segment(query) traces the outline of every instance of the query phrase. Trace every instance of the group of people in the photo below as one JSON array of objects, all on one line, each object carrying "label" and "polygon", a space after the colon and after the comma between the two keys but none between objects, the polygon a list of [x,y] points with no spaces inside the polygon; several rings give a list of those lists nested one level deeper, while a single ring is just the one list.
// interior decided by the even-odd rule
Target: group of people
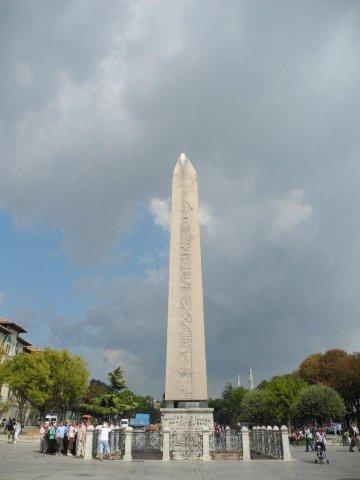
[{"label": "group of people", "polygon": [[[46,422],[40,426],[40,440],[41,438],[40,448],[43,453],[55,455],[74,455],[85,456],[86,428],[86,424],[83,422],[79,423],[75,421],[58,422]],[[109,434],[116,426],[112,424],[108,425],[106,421],[96,427],[98,443],[98,458],[102,461],[105,454],[111,460],[113,459],[109,444]]]},{"label": "group of people", "polygon": [[9,442],[15,444],[22,429],[22,426],[19,420],[17,420],[14,418],[4,419],[4,434],[7,434]]},{"label": "group of people", "polygon": [[86,426],[84,422],[79,423],[74,421],[68,421],[64,423],[60,421],[58,422],[46,422],[40,426],[40,439],[41,441],[40,448],[43,453],[62,455],[76,455],[76,449],[80,456],[84,456],[85,450],[86,430]]},{"label": "group of people", "polygon": [[[290,437],[290,444],[296,446],[297,446],[300,439],[305,438],[306,444],[306,452],[315,451],[317,445],[326,450],[326,435],[325,431],[323,427],[316,427],[310,428],[308,425],[304,430],[304,432],[298,431],[292,431]],[[348,431],[344,433],[344,437],[349,445],[349,451],[354,452],[355,446],[360,452],[360,441],[359,430],[355,422],[351,422],[350,426]],[[313,444],[315,439],[315,445]]]}]

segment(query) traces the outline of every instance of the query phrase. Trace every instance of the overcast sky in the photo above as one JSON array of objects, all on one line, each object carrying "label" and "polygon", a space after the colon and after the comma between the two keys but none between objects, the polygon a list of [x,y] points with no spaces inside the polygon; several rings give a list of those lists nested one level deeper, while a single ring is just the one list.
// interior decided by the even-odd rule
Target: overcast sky
[{"label": "overcast sky", "polygon": [[131,388],[160,397],[164,389],[164,376],[169,234],[168,225],[172,170],[180,153],[184,150],[198,172],[201,211],[205,316],[209,394],[217,395],[227,381],[235,382],[238,369],[244,384],[251,361],[256,381],[293,370],[308,354],[333,347],[359,351],[360,339],[360,192],[360,2],[356,1],[79,1],[1,0],[0,5],[1,104],[0,119],[0,239],[1,245],[0,314],[12,317],[30,331],[26,338],[38,345],[69,349],[85,356],[94,377],[103,378],[108,370],[122,363]]}]

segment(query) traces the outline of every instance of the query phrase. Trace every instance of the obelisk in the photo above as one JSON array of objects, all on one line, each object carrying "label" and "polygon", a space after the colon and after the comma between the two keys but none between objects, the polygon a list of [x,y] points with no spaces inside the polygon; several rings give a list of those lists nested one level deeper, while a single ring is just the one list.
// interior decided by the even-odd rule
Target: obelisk
[{"label": "obelisk", "polygon": [[207,401],[207,386],[204,327],[203,298],[198,200],[197,173],[188,158],[182,152],[173,171],[170,256],[167,338],[166,373],[165,400],[177,402]]},{"label": "obelisk", "polygon": [[207,408],[207,383],[205,345],[200,236],[197,173],[186,155],[182,153],[178,160],[173,173],[169,281],[165,394],[165,408],[161,408],[162,416],[162,427],[167,428],[176,435],[178,440],[174,440],[172,459],[195,458],[193,452],[184,453],[184,442],[179,435],[184,435],[188,432],[202,432],[204,427],[213,428],[213,408]]}]

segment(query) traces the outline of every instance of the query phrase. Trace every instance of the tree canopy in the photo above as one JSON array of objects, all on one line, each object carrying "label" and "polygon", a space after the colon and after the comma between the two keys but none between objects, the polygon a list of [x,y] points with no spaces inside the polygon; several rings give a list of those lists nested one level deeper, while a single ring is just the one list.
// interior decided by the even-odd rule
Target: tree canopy
[{"label": "tree canopy", "polygon": [[273,396],[271,392],[265,389],[254,389],[247,392],[241,403],[241,420],[254,425],[268,425],[274,422],[275,413],[273,409]]},{"label": "tree canopy", "polygon": [[122,369],[120,365],[117,368],[112,371],[108,372],[108,377],[110,385],[111,390],[117,392],[118,392],[126,388],[127,383]]},{"label": "tree canopy", "polygon": [[285,424],[289,424],[294,415],[294,411],[297,399],[298,399],[300,392],[307,388],[308,384],[302,379],[292,374],[289,374],[281,376],[276,376],[267,381],[262,385],[262,389],[266,390],[269,394],[267,403],[273,417],[273,423],[280,425]]},{"label": "tree canopy", "polygon": [[69,409],[73,409],[86,390],[89,376],[85,362],[81,356],[71,354],[68,350],[55,350],[48,347],[43,350],[30,353],[21,353],[0,364],[0,383],[8,385],[19,403],[21,418],[23,414],[23,410],[28,404],[39,412],[42,416],[53,411],[59,411],[64,413]]},{"label": "tree canopy", "polygon": [[214,410],[214,416],[216,422],[223,425],[234,426],[240,421],[241,406],[241,402],[245,395],[247,391],[244,387],[235,387],[229,383],[224,388],[221,399],[211,400],[209,404]]},{"label": "tree canopy", "polygon": [[322,423],[327,420],[340,420],[345,414],[346,410],[343,399],[341,397],[333,388],[327,386],[317,385],[313,385],[304,390],[299,396],[295,407],[298,418],[304,421],[317,421],[318,423]]},{"label": "tree canopy", "polygon": [[319,353],[314,354],[305,359],[301,364],[298,371],[299,376],[312,384],[322,384],[334,388],[343,398],[347,404],[351,412],[355,408],[360,419],[360,354],[357,352],[349,354],[343,350],[337,349],[332,349],[327,351],[323,354]]}]

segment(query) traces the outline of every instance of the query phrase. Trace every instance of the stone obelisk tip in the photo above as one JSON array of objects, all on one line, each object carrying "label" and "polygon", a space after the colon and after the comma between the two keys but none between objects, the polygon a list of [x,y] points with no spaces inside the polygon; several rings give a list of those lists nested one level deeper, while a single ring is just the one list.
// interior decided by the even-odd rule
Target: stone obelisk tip
[{"label": "stone obelisk tip", "polygon": [[182,163],[186,163],[187,159],[188,160],[185,154],[185,153],[182,152],[179,157],[178,160],[178,162]]},{"label": "stone obelisk tip", "polygon": [[193,174],[191,175],[196,175],[196,171],[193,166],[191,162],[185,153],[181,153],[178,159],[174,169],[174,174],[182,173],[187,172]]}]

